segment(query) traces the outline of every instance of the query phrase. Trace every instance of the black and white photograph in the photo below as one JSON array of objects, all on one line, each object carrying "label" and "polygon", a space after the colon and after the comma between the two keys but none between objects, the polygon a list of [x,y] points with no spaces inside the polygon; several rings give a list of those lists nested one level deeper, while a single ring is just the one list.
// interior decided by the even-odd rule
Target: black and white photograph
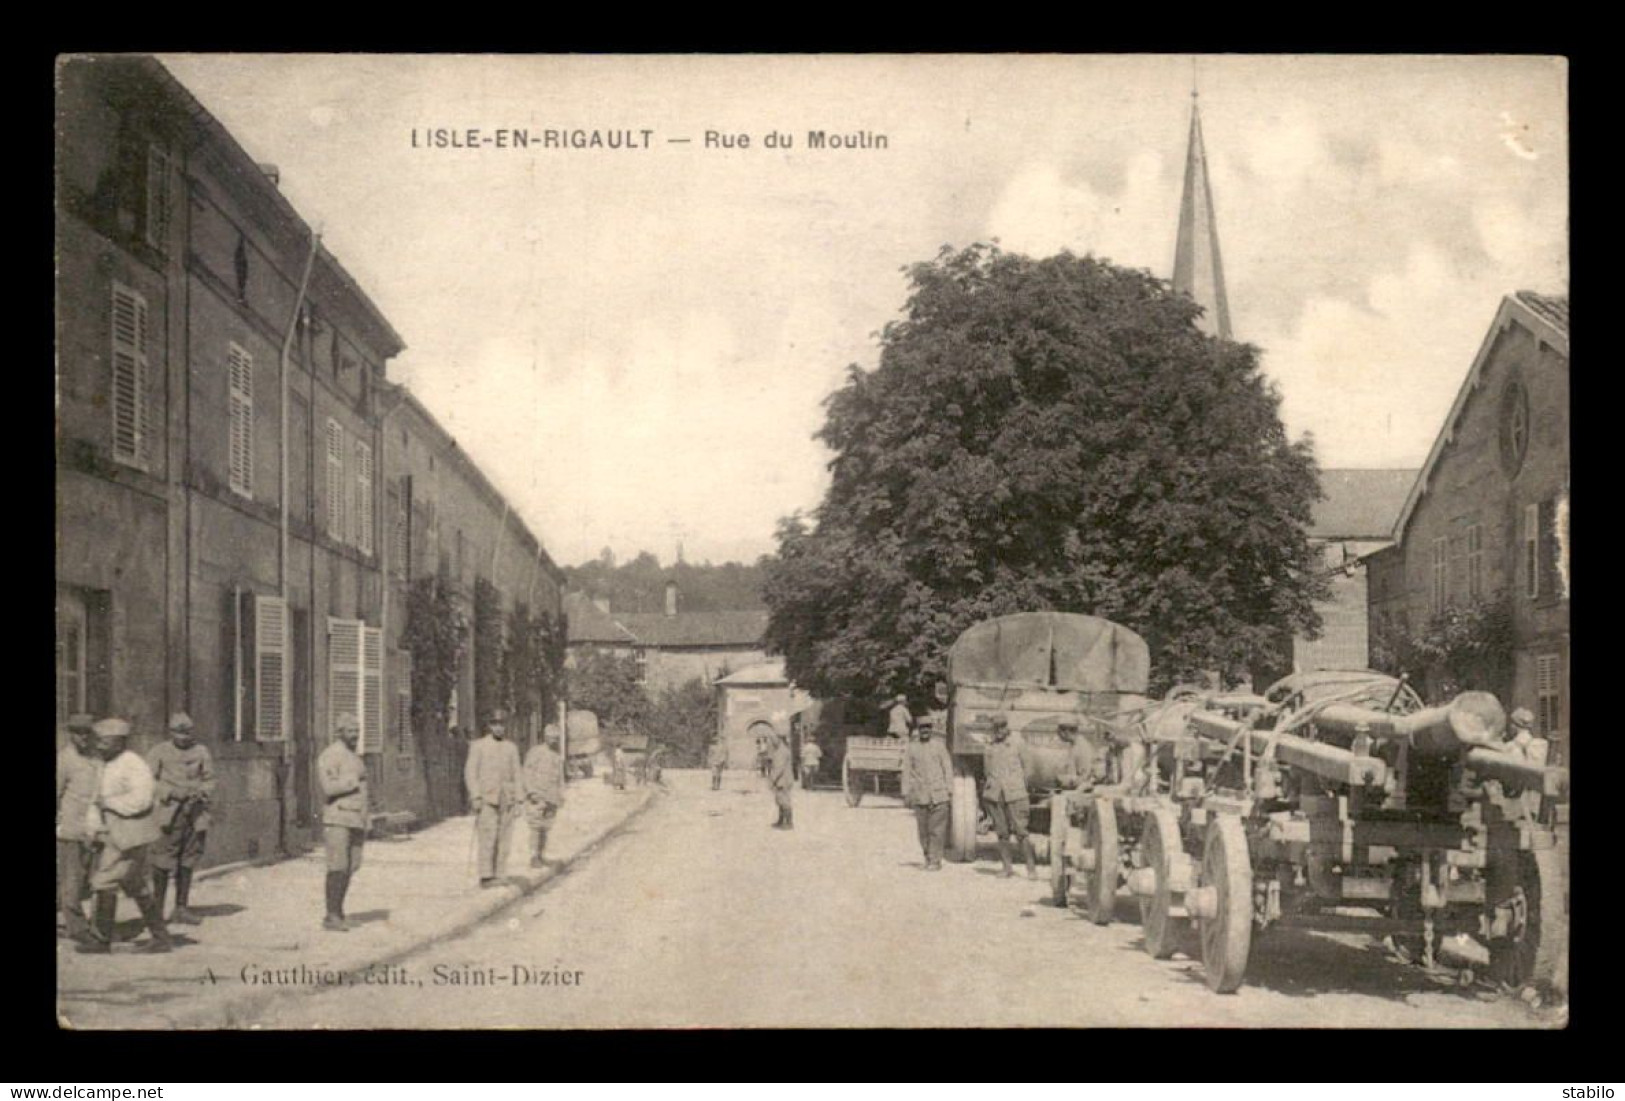
[{"label": "black and white photograph", "polygon": [[1570,117],[1568,60],[1535,54],[105,54],[61,54],[54,63],[56,1021],[61,1030],[1232,1028],[1559,1030],[1570,1025]]}]

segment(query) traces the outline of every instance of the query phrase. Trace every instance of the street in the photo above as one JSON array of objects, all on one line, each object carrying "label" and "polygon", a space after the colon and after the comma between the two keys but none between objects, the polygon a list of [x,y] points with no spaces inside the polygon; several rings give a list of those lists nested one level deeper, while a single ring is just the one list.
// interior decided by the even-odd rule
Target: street
[{"label": "street", "polygon": [[665,796],[582,864],[468,932],[398,961],[381,986],[348,986],[278,999],[256,1024],[269,1028],[402,1028],[871,1027],[908,1026],[1538,1028],[1559,1025],[1560,1015],[1450,984],[1394,962],[1368,938],[1275,931],[1255,945],[1247,983],[1235,996],[1215,996],[1203,984],[1200,965],[1183,955],[1159,963],[1143,952],[1131,902],[1121,896],[1118,922],[1104,928],[1049,904],[1047,881],[999,878],[996,859],[923,872],[912,817],[893,799],[875,798],[849,809],[838,791],[795,792],[795,830],[774,831],[772,800],[755,775],[731,771],[723,791],[711,792],[706,773],[670,771]]}]

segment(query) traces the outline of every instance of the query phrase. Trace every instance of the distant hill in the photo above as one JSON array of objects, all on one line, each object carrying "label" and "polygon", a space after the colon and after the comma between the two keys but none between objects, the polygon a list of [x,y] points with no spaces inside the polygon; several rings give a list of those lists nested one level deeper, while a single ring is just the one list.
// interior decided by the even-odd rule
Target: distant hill
[{"label": "distant hill", "polygon": [[599,558],[576,566],[564,567],[568,588],[595,597],[608,597],[613,611],[630,613],[664,611],[666,582],[675,580],[679,589],[679,611],[759,610],[766,608],[761,596],[762,562],[748,565],[732,562],[717,565],[681,563],[663,567],[653,554],[645,551],[626,563],[618,563],[607,549]]}]

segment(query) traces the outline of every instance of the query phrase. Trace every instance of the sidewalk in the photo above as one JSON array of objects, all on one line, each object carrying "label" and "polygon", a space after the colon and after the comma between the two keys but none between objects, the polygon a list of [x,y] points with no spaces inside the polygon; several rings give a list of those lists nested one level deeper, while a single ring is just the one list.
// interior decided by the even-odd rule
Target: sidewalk
[{"label": "sidewalk", "polygon": [[[660,789],[657,784],[618,792],[599,779],[573,782],[548,842],[546,869],[530,869],[528,834],[521,819],[512,829],[506,872],[512,885],[482,890],[476,885],[472,817],[450,819],[413,834],[369,841],[346,902],[346,914],[361,925],[345,934],[322,930],[325,855],[321,850],[276,864],[244,868],[194,883],[191,905],[204,919],[200,926],[170,925],[177,949],[168,955],[142,955],[121,942],[112,955],[79,955],[71,941],[57,939],[59,1025],[75,1029],[166,1029],[251,1028],[271,999],[315,989],[344,975],[346,982],[442,939],[459,933],[547,882],[641,811]],[[139,925],[133,905],[121,897],[119,920],[121,932]]]}]

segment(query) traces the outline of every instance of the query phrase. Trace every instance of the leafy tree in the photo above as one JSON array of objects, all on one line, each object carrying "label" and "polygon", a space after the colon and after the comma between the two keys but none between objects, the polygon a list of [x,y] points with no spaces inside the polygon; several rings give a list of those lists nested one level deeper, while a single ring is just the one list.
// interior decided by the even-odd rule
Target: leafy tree
[{"label": "leafy tree", "polygon": [[1305,530],[1320,487],[1309,440],[1290,442],[1279,418],[1279,395],[1258,371],[1256,348],[1206,336],[1193,325],[1199,307],[1150,274],[1068,254],[1036,260],[977,245],[908,268],[912,291],[904,319],[885,326],[877,368],[850,367],[845,385],[830,397],[820,438],[834,451],[831,485],[815,514],[783,520],[764,584],[770,642],[784,654],[791,679],[818,695],[872,697],[881,690],[927,694],[956,635],[979,620],[1016,611],[1052,609],[1096,614],[1133,628],[1148,640],[1158,687],[1211,668],[1237,678],[1274,651],[1285,634],[1319,632],[1313,601],[1325,593]]},{"label": "leafy tree", "polygon": [[681,685],[664,687],[654,696],[649,721],[649,732],[652,738],[668,746],[667,763],[675,767],[694,767],[703,764],[708,746],[717,729],[717,690],[697,677]]},{"label": "leafy tree", "polygon": [[567,671],[567,695],[571,708],[590,710],[597,716],[601,728],[607,732],[646,733],[651,704],[638,680],[636,660],[630,655],[617,655],[606,651],[590,650],[578,656],[575,666]]},{"label": "leafy tree", "polygon": [[1372,666],[1396,676],[1409,672],[1428,703],[1444,703],[1463,690],[1485,690],[1506,698],[1512,693],[1514,665],[1514,634],[1511,601],[1505,591],[1449,605],[1431,617],[1420,631],[1411,630],[1404,615],[1378,617],[1371,638]]}]

